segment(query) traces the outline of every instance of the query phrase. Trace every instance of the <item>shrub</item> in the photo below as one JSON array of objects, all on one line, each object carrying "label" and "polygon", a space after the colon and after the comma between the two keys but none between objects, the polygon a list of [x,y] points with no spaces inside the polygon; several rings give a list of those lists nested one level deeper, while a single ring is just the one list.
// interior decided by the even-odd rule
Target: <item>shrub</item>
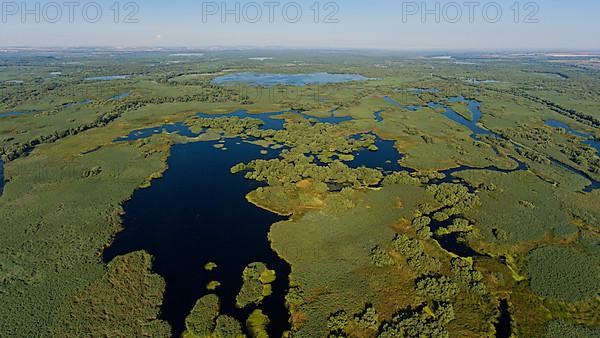
[{"label": "shrub", "polygon": [[597,258],[592,257],[571,248],[555,246],[547,246],[535,250],[530,253],[527,260],[527,270],[531,278],[530,284],[532,289],[540,296],[558,299],[569,302],[575,302],[596,296],[600,290],[600,265]]},{"label": "shrub", "polygon": [[582,326],[575,325],[571,323],[561,320],[557,321],[553,321],[548,325],[545,333],[544,338],[600,338],[600,329],[592,329]]},{"label": "shrub", "polygon": [[449,278],[445,276],[441,276],[437,277],[426,277],[422,278],[416,282],[416,291],[418,295],[424,298],[435,301],[448,301],[455,297],[458,292],[458,286]]}]

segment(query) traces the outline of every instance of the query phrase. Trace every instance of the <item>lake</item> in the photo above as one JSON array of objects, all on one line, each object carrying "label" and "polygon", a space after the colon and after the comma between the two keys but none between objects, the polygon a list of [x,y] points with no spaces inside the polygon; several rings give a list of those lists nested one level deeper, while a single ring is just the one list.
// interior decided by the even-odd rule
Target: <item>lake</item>
[{"label": "lake", "polygon": [[355,74],[343,74],[321,73],[291,74],[261,73],[235,73],[216,77],[212,82],[219,85],[236,84],[246,84],[256,86],[290,85],[295,86],[303,86],[311,84],[319,84],[340,83],[356,81],[366,81],[370,79],[361,75]]}]

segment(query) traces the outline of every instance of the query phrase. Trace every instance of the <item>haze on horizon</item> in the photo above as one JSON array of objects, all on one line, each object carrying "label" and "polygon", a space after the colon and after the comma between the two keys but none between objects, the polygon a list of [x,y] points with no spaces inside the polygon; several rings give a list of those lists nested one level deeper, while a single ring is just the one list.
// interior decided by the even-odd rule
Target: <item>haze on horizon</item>
[{"label": "haze on horizon", "polygon": [[72,7],[65,7],[64,3],[43,1],[39,2],[27,0],[24,8],[20,2],[2,2],[0,46],[61,47],[108,46],[119,47],[198,47],[219,46],[224,47],[343,48],[399,50],[527,49],[562,50],[600,50],[600,22],[596,19],[600,10],[600,3],[583,0],[570,1],[548,0],[535,2],[508,0],[482,1],[469,5],[467,1],[405,1],[383,0],[373,3],[365,1],[347,0],[337,2],[305,0],[268,2],[256,1],[208,1],[174,0],[167,3],[156,0],[118,2],[118,11],[113,0],[83,1]]}]

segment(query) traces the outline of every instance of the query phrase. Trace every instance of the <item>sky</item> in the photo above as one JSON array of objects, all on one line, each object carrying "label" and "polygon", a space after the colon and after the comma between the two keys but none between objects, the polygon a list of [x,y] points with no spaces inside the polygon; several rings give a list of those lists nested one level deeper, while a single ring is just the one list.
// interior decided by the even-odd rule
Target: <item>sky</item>
[{"label": "sky", "polygon": [[1,1],[0,46],[68,47],[85,46],[134,47],[278,47],[311,48],[359,48],[398,50],[491,50],[514,49],[541,50],[600,50],[600,0],[546,0],[534,2],[510,0],[480,1],[446,1],[358,0],[234,1],[228,0],[206,1],[197,0],[89,1],[28,1]]}]

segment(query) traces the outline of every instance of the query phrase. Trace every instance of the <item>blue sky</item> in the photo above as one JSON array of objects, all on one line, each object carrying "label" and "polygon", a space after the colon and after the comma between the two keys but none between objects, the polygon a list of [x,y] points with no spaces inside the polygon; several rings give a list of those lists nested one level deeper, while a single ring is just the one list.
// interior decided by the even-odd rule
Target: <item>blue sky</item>
[{"label": "blue sky", "polygon": [[[38,23],[34,14],[29,13],[22,17],[21,1],[2,3],[2,17],[0,23],[0,46],[47,46],[192,47],[222,46],[351,48],[456,50],[461,49],[600,49],[600,0],[576,0],[570,1],[548,0],[535,2],[510,0],[480,1],[478,6],[470,7],[463,1],[454,1],[347,0],[333,2],[326,7],[329,1],[271,1],[272,5],[265,5],[265,1],[222,1],[176,0],[166,1],[150,0],[138,1],[126,8],[127,1],[119,2],[119,13],[115,12],[114,0],[81,1],[69,19],[69,8],[58,1],[63,16],[57,16],[57,9],[47,1],[36,2],[27,0],[26,7],[36,13],[35,3],[40,4]],[[222,2],[230,11],[239,3],[240,22],[236,22],[235,14],[229,14],[222,20]],[[125,23],[126,16],[137,10],[130,23]],[[337,10],[330,23],[325,22],[326,16]],[[431,10],[424,20],[421,15],[424,9]],[[96,6],[102,10],[102,16],[96,16]],[[319,6],[319,16],[315,18],[316,2]],[[520,5],[518,15],[513,5],[515,2]],[[302,9],[302,16],[297,16],[296,7]],[[497,8],[502,9],[502,17],[497,17]],[[257,6],[263,15],[257,18]],[[87,5],[87,14],[84,18],[83,8]],[[456,16],[459,8],[463,16]],[[527,16],[537,11],[528,21]],[[440,14],[438,23],[435,12]],[[273,7],[273,16],[268,12]],[[282,12],[287,7],[287,16]]]}]

